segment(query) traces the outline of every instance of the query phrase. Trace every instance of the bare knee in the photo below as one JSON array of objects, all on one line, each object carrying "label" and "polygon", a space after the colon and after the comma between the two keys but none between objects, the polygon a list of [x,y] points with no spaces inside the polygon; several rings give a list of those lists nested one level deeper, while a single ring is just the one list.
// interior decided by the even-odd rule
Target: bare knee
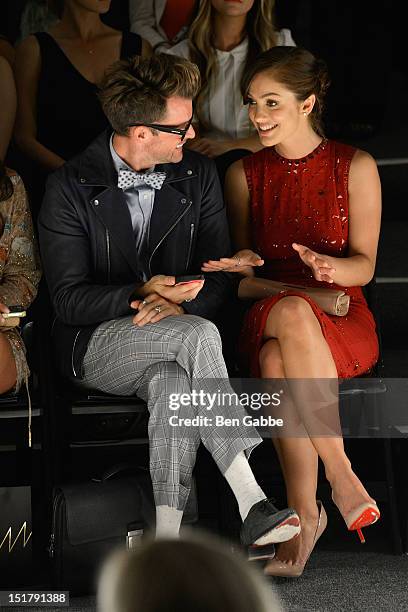
[{"label": "bare knee", "polygon": [[317,334],[321,332],[320,326],[316,317],[310,305],[305,299],[295,296],[288,296],[280,300],[272,309],[270,313],[271,322],[275,337],[280,338],[287,336],[291,336],[301,340]]},{"label": "bare knee", "polygon": [[276,339],[270,339],[262,346],[259,355],[259,361],[262,378],[284,378],[285,376],[282,356],[279,343]]}]

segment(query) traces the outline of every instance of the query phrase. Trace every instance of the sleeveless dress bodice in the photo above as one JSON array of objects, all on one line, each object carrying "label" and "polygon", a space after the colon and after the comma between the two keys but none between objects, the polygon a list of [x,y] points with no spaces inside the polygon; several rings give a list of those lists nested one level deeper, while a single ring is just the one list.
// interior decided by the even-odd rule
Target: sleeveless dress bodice
[{"label": "sleeveless dress bodice", "polygon": [[[51,35],[45,32],[40,32],[35,34],[40,47],[41,59],[41,68],[38,85],[37,98],[37,139],[43,145],[66,160],[81,152],[109,125],[97,96],[98,88],[96,84],[89,81],[77,70]],[[142,42],[141,38],[136,34],[123,31],[120,57],[122,59],[141,54]]]},{"label": "sleeveless dress bodice", "polygon": [[[349,211],[348,181],[350,165],[356,149],[348,145],[324,139],[312,153],[300,159],[289,160],[279,155],[272,146],[242,159],[250,196],[251,227],[253,248],[265,261],[264,266],[257,271],[257,275],[279,281],[306,286],[314,286],[345,290],[350,296],[350,307],[347,316],[341,317],[324,313],[307,295],[295,291],[290,294],[298,295],[308,301],[320,323],[324,335],[331,349],[340,378],[348,378],[367,372],[375,363],[378,358],[378,343],[373,316],[368,307],[361,287],[346,288],[314,280],[310,267],[304,264],[292,246],[295,241],[319,253],[336,257],[346,257],[348,252]],[[253,375],[259,376],[259,351],[263,342],[263,332],[270,309],[285,295],[279,295],[256,302],[247,314],[241,339],[241,352],[246,363]]]}]

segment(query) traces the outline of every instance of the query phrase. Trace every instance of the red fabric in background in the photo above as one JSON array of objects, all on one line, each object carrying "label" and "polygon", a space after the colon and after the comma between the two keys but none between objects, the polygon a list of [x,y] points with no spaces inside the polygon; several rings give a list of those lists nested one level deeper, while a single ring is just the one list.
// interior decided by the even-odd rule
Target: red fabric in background
[{"label": "red fabric in background", "polygon": [[160,24],[167,36],[169,41],[172,41],[182,28],[183,27],[189,24],[194,10],[195,0],[167,0],[166,5]]}]

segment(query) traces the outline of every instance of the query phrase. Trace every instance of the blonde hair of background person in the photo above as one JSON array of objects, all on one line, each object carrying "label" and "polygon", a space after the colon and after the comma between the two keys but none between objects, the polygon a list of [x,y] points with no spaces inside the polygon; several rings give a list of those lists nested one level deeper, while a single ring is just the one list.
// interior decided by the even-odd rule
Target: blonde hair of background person
[{"label": "blonde hair of background person", "polygon": [[281,612],[282,608],[275,593],[257,572],[240,554],[232,554],[225,545],[207,534],[195,535],[186,539],[163,539],[150,542],[144,545],[139,549],[118,551],[108,558],[100,576],[98,592],[98,612]]},{"label": "blonde hair of background person", "polygon": [[[244,148],[254,152],[262,148],[258,137],[250,122],[240,94],[240,88],[245,70],[261,52],[277,45],[295,45],[289,30],[276,31],[273,16],[275,0],[244,0],[240,3],[234,3],[223,0],[202,0],[197,15],[190,28],[187,40],[183,41],[167,52],[186,57],[199,66],[202,82],[202,88],[197,98],[195,111],[198,124],[198,131],[201,137],[190,143],[191,148],[211,157],[215,157],[233,149]],[[228,76],[220,74],[220,52],[232,52],[235,64],[241,62],[236,72],[235,91],[231,91],[226,83]],[[216,101],[218,93],[222,100],[234,99],[234,112],[225,113],[225,119],[221,118],[224,111],[221,104]],[[241,54],[237,54],[247,39],[247,54],[243,62]],[[218,125],[211,124],[208,119],[210,113],[217,118]]]},{"label": "blonde hair of background person", "polygon": [[[212,0],[202,0],[198,14],[191,26],[188,37],[190,50],[190,59],[197,64],[200,70],[202,81],[202,87],[196,102],[196,112],[202,127],[207,130],[211,128],[206,122],[202,111],[203,101],[209,94],[210,82],[215,79],[218,69],[216,50],[214,43],[214,31],[212,26],[216,9]],[[277,39],[273,19],[275,0],[255,0],[252,7],[247,14],[245,27],[248,38],[248,52],[244,69],[249,66],[259,53],[276,45]]]}]

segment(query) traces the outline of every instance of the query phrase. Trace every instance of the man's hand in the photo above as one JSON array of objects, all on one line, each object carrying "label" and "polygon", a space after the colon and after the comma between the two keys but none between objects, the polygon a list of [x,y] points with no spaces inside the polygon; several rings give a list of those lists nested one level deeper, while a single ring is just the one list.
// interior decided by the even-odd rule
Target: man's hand
[{"label": "man's hand", "polygon": [[180,315],[184,314],[184,309],[180,306],[165,299],[161,296],[157,294],[151,294],[142,301],[138,300],[132,301],[130,305],[133,308],[139,311],[133,318],[133,323],[138,326],[141,327],[149,323],[154,323],[169,316]]},{"label": "man's hand", "polygon": [[142,285],[138,292],[144,299],[154,293],[175,304],[180,304],[184,301],[190,301],[196,298],[199,292],[202,288],[204,284],[204,280],[194,281],[185,284],[175,285],[175,276],[156,275]]},{"label": "man's hand", "polygon": [[244,249],[239,251],[231,258],[222,258],[219,260],[211,260],[203,264],[201,269],[205,272],[216,272],[223,271],[240,273],[246,276],[253,276],[254,274],[253,267],[263,266],[264,260],[260,258],[260,256],[249,249]]},{"label": "man's hand", "polygon": [[216,157],[226,152],[231,150],[233,143],[229,141],[214,140],[207,138],[200,138],[196,139],[188,143],[188,148],[195,151],[212,158]]},{"label": "man's hand", "polygon": [[331,283],[335,282],[332,278],[336,270],[332,266],[330,262],[331,257],[319,254],[304,246],[293,242],[292,246],[294,250],[298,252],[299,256],[306,265],[311,268],[313,275],[316,280]]}]

